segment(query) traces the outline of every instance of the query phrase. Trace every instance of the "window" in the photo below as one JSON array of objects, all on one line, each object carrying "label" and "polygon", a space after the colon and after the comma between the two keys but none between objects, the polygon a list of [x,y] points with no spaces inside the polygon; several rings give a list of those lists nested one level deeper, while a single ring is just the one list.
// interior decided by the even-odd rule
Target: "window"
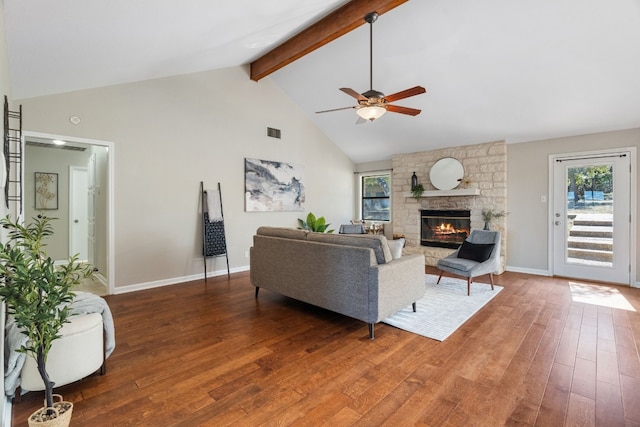
[{"label": "window", "polygon": [[370,175],[361,177],[362,187],[362,219],[372,221],[390,221],[390,174],[386,174]]}]

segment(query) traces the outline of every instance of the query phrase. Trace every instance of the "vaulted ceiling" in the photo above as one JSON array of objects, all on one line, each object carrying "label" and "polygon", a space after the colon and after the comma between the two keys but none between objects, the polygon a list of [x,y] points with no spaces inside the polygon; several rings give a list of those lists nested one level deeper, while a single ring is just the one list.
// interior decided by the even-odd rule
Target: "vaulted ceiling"
[{"label": "vaulted ceiling", "polygon": [[[315,111],[355,105],[355,99],[338,90],[348,86],[361,93],[369,89],[369,27],[365,24],[268,75],[354,162],[388,159],[393,154],[501,140],[511,143],[621,129],[640,127],[640,4],[635,0],[606,2],[599,0],[412,0],[384,13],[373,26],[373,88],[388,94],[421,84],[428,92],[394,103],[423,110],[417,117],[389,113],[372,123],[356,124],[357,115],[352,109],[322,114]],[[231,2],[203,0],[90,0],[4,0],[5,22],[13,97],[18,99],[245,64],[250,63],[305,28],[349,2],[342,0],[238,0]]]}]

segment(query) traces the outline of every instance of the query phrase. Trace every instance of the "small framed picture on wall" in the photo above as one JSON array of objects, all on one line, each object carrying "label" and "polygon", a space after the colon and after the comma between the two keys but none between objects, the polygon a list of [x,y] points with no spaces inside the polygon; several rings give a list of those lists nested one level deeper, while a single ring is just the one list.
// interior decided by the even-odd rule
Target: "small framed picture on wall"
[{"label": "small framed picture on wall", "polygon": [[58,174],[56,173],[35,172],[35,210],[58,210]]}]

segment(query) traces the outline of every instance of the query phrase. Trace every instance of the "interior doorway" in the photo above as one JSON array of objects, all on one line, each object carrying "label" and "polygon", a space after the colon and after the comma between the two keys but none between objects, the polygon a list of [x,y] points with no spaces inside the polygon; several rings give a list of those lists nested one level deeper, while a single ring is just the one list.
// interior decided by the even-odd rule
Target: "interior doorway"
[{"label": "interior doorway", "polygon": [[580,153],[569,156],[552,156],[551,163],[553,199],[551,217],[552,269],[553,275],[629,285],[632,281],[632,253],[635,254],[633,245],[632,232],[635,228],[635,215],[632,215],[632,192],[635,186],[631,176],[630,162],[636,153],[629,149],[592,153]]},{"label": "interior doorway", "polygon": [[[24,131],[23,136],[23,191],[21,215],[26,221],[35,214],[33,200],[33,171],[57,173],[59,178],[58,196],[60,209],[53,211],[44,211],[45,214],[62,219],[55,226],[61,230],[53,235],[57,240],[49,245],[49,254],[54,260],[65,259],[72,253],[85,253],[81,256],[97,268],[97,279],[104,284],[109,294],[114,293],[114,217],[113,213],[114,187],[114,147],[112,142],[65,136]],[[74,231],[75,214],[71,198],[75,199],[73,205],[82,204],[87,217],[86,230]],[[73,190],[72,180],[85,190]],[[83,240],[87,247],[79,250],[77,244]],[[63,144],[56,145],[53,141],[63,141]],[[66,160],[71,156],[77,160]],[[79,195],[84,191],[84,197]]]}]

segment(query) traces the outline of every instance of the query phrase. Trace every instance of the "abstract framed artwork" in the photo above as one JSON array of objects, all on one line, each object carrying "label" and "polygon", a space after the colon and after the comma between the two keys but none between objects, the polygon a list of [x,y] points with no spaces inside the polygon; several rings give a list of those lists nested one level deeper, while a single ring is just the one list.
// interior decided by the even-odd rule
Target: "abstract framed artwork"
[{"label": "abstract framed artwork", "polygon": [[58,210],[58,174],[56,173],[35,172],[35,210]]},{"label": "abstract framed artwork", "polygon": [[304,211],[305,194],[304,177],[304,170],[303,166],[281,162],[245,158],[245,208],[246,212],[269,211]]}]

